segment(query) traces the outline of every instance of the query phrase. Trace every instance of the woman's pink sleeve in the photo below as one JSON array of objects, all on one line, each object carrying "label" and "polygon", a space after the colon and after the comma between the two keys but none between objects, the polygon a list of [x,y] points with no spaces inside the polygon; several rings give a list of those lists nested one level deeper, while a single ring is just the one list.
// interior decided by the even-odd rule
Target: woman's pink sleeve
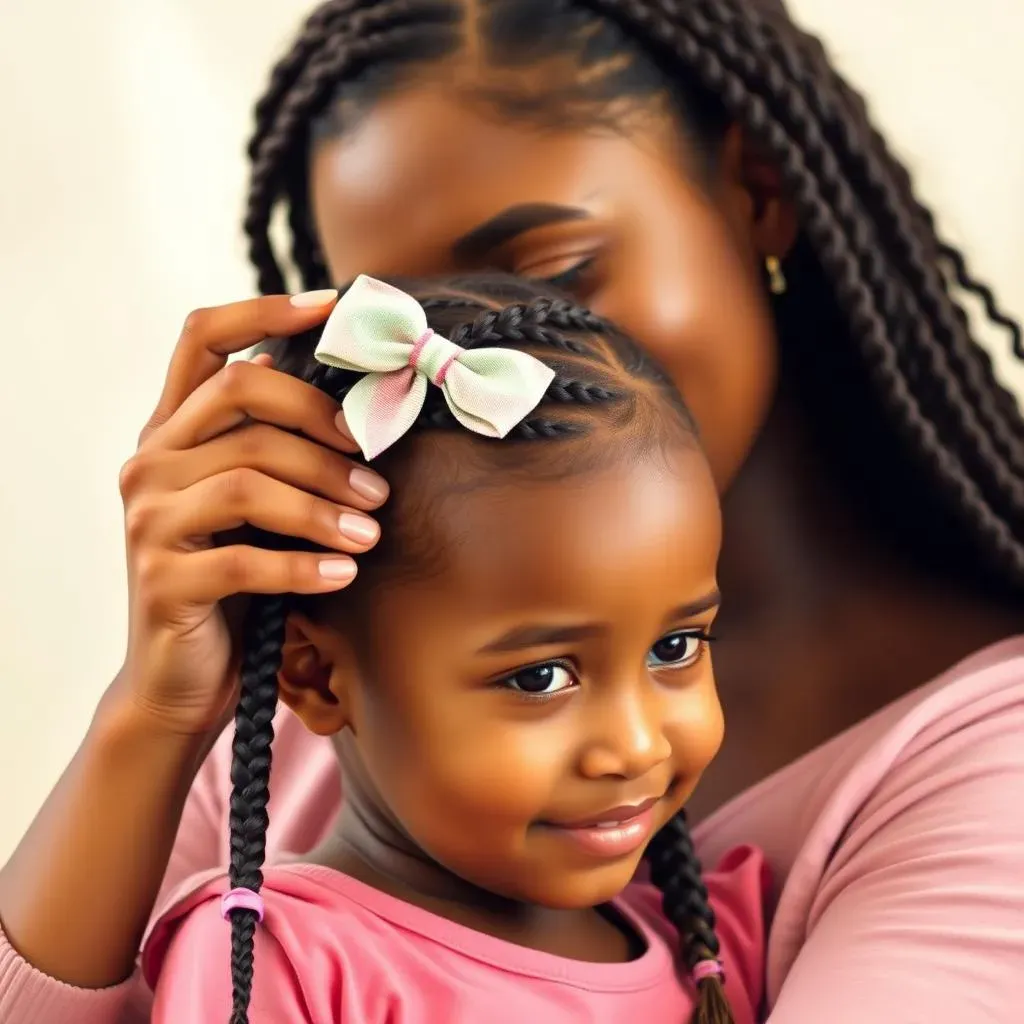
[{"label": "woman's pink sleeve", "polygon": [[[978,705],[968,710],[962,728],[950,729],[947,721],[933,744],[895,765],[852,820],[822,875],[782,899],[806,903],[808,913],[777,915],[776,920],[804,921],[803,934],[785,937],[778,947],[796,951],[790,962],[769,962],[770,1024],[862,1024],[881,1020],[889,1024],[1002,1024],[1020,1019],[1024,1005],[1024,704],[995,708],[990,716]],[[773,976],[785,980],[773,991]]]},{"label": "woman's pink sleeve", "polygon": [[[121,984],[102,990],[79,989],[42,974],[20,956],[0,926],[0,1020],[5,1024],[54,1024],[59,1021],[80,1024],[146,1024],[152,996],[138,969]],[[224,744],[221,740],[202,766],[188,797],[172,855],[156,909],[158,914],[169,893],[191,876],[208,869],[222,870],[225,862],[226,839],[222,825],[227,766]]]}]

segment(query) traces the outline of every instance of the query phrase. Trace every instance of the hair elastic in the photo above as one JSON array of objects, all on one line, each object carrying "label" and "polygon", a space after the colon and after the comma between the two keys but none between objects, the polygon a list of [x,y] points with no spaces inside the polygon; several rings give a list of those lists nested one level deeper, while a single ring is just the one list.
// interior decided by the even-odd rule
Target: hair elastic
[{"label": "hair elastic", "polygon": [[255,891],[245,888],[235,888],[224,895],[221,902],[221,911],[224,919],[229,921],[231,912],[237,909],[251,910],[257,914],[258,924],[264,921],[265,905],[261,896]]},{"label": "hair elastic", "polygon": [[713,959],[706,959],[698,962],[692,969],[691,974],[695,982],[698,983],[709,978],[717,976],[724,982],[724,966],[721,961]]}]

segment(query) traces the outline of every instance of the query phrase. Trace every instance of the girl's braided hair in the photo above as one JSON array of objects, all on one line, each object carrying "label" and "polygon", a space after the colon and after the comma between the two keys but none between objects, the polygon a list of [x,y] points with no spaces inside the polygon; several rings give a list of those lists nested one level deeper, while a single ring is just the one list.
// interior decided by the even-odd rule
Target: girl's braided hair
[{"label": "girl's braided hair", "polygon": [[[429,387],[424,407],[410,433],[456,429],[475,439],[474,448],[481,456],[511,460],[531,472],[538,461],[602,425],[645,445],[663,443],[673,437],[693,444],[693,423],[673,383],[645,352],[608,323],[543,286],[492,274],[434,284],[393,282],[416,296],[427,313],[429,326],[462,347],[506,346],[533,352],[557,373],[539,407],[502,441],[474,437],[456,422],[438,389]],[[271,748],[285,620],[293,602],[288,596],[254,597],[246,625],[240,699],[236,708],[230,813],[230,887],[260,890],[266,845]],[[652,882],[663,892],[665,913],[680,932],[682,958],[688,969],[719,956],[714,916],[683,815],[678,816],[648,846]],[[257,915],[250,909],[231,911],[231,962],[233,997],[231,1024],[247,1024],[252,989]],[[312,337],[295,342],[310,381],[340,402],[359,374],[309,363]],[[731,1018],[718,975],[698,981],[699,1000],[694,1020],[703,1024],[730,1024]],[[563,472],[593,465],[595,460],[619,458],[623,447],[601,442],[565,449],[559,462]]]},{"label": "girl's braided hair", "polygon": [[[381,95],[422,69],[459,56],[472,38],[474,58],[497,74],[549,61],[579,71],[540,95],[519,95],[506,84],[485,94],[504,116],[584,125],[621,117],[630,105],[670,99],[698,149],[712,154],[727,125],[736,121],[780,168],[803,231],[787,270],[791,293],[775,303],[786,383],[800,383],[832,446],[828,456],[855,479],[850,498],[882,505],[879,528],[898,531],[896,550],[916,556],[925,569],[962,577],[1018,598],[1024,588],[1024,424],[1013,396],[997,382],[989,355],[973,338],[954,288],[979,298],[990,321],[1008,330],[1016,356],[1024,358],[1020,325],[1000,311],[989,288],[972,277],[962,254],[939,238],[931,213],[913,196],[909,175],[871,124],[864,101],[831,67],[821,43],[795,26],[778,0],[362,0],[331,0],[314,10],[290,53],[279,62],[257,110],[251,145],[252,177],[245,228],[263,292],[286,291],[283,266],[271,242],[271,217],[278,205],[286,207],[291,231],[290,260],[306,288],[330,284],[310,211],[308,187],[310,149],[321,137],[342,131]],[[849,442],[851,418],[862,436]]]}]

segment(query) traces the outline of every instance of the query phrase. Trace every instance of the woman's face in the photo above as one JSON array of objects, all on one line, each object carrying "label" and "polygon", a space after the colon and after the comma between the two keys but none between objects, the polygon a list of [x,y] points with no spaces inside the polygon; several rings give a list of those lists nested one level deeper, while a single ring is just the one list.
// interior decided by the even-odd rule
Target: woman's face
[{"label": "woman's face", "polygon": [[702,439],[720,490],[730,481],[747,454],[767,412],[774,386],[775,346],[772,323],[761,282],[756,203],[745,185],[739,149],[726,143],[713,182],[701,185],[687,172],[688,154],[677,129],[653,115],[626,133],[541,130],[521,124],[509,124],[434,87],[422,87],[382,99],[352,131],[319,147],[312,164],[312,205],[321,244],[333,281],[346,283],[361,272],[382,278],[496,268],[529,277],[550,279],[598,313],[617,322],[664,365],[682,391],[702,430]]}]

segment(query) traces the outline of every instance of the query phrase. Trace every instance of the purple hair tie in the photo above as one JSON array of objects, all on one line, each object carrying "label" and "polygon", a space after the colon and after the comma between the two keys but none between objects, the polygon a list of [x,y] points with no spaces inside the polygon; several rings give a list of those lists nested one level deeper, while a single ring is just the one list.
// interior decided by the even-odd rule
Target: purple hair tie
[{"label": "purple hair tie", "polygon": [[724,984],[724,966],[721,961],[712,959],[705,959],[697,963],[692,969],[691,974],[695,982],[699,984],[702,981],[712,977],[719,976]]},{"label": "purple hair tie", "polygon": [[255,912],[258,918],[258,924],[264,921],[265,905],[261,896],[255,891],[245,888],[235,888],[224,895],[221,904],[222,917],[229,921],[231,912],[237,909],[243,909]]}]

